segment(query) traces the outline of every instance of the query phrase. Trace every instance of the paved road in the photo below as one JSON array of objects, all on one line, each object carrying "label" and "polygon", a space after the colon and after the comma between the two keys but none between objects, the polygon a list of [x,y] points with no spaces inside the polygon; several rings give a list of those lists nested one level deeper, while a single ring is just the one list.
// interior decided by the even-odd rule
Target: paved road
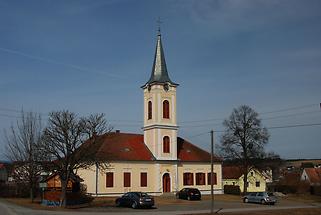
[{"label": "paved road", "polygon": [[[86,214],[95,215],[109,214],[126,215],[133,214],[133,211],[137,215],[142,214],[146,215],[153,214],[167,215],[201,213],[206,213],[210,211],[210,201],[206,201],[191,202],[190,204],[174,205],[164,205],[160,206],[156,209],[149,209],[145,210],[141,209],[134,210],[130,208],[103,207],[99,208],[91,208],[79,209],[75,210],[71,209],[67,211],[34,210],[29,208],[26,208],[9,203],[1,198],[0,203],[0,214],[3,215],[88,215]],[[223,208],[220,212],[252,211],[263,210],[288,209],[321,207],[321,204],[306,204],[288,201],[284,201],[279,204],[275,206],[262,205],[254,204],[245,204],[237,202],[223,202],[215,201],[214,207],[214,211],[217,211]]]}]

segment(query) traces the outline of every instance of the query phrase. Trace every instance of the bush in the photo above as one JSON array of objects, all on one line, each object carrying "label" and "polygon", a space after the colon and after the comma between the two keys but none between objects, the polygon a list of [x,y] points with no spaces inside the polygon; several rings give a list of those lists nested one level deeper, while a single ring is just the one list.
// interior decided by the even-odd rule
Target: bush
[{"label": "bush", "polygon": [[240,195],[241,191],[240,192],[240,188],[239,186],[231,185],[224,185],[224,193],[227,194]]},{"label": "bush", "polygon": [[[67,205],[77,205],[89,203],[94,199],[90,196],[80,192],[76,193],[68,192],[67,194],[66,192]],[[59,205],[59,203],[61,195],[61,191],[57,191],[53,190],[51,191],[45,191],[44,196],[44,204],[45,204],[49,205],[50,202],[50,206],[52,202],[56,203],[52,205]]]},{"label": "bush", "polygon": [[1,183],[0,186],[0,196],[3,197],[18,197],[23,198],[30,197],[30,192],[29,188],[27,184],[19,183],[20,184],[16,183],[5,184]]},{"label": "bush", "polygon": [[312,195],[316,195],[321,196],[321,186],[311,186],[310,189],[310,194]]},{"label": "bush", "polygon": [[292,185],[278,184],[274,186],[273,187],[273,191],[276,192],[281,192],[285,194],[291,193],[292,194],[301,194],[308,193],[310,192],[310,188],[309,184],[302,182],[297,183],[299,184]]}]

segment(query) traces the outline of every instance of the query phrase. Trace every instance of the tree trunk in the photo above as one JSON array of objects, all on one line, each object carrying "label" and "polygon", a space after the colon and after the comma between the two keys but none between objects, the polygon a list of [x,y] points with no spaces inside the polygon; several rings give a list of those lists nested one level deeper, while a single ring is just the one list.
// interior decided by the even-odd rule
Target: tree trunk
[{"label": "tree trunk", "polygon": [[30,188],[30,197],[32,204],[34,201],[34,192],[33,185],[31,185]]},{"label": "tree trunk", "polygon": [[246,165],[245,167],[243,181],[243,193],[246,194],[247,192],[247,180],[248,176],[247,178],[248,174],[248,168]]},{"label": "tree trunk", "polygon": [[67,203],[66,205],[66,194],[67,186],[67,182],[66,180],[62,180],[61,178],[61,190],[60,205],[62,207],[66,207]]}]

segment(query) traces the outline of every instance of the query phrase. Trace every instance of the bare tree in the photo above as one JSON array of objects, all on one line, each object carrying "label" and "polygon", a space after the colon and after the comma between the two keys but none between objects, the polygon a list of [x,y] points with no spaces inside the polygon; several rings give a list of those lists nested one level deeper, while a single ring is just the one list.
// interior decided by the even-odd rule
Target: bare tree
[{"label": "bare tree", "polygon": [[14,167],[13,172],[13,176],[16,182],[26,184],[29,186],[30,193],[30,197],[33,202],[34,198],[34,194],[40,174],[42,170],[41,165],[45,158],[45,154],[41,151],[39,147],[41,139],[42,131],[42,126],[41,119],[40,115],[32,112],[24,113],[22,110],[21,116],[17,121],[15,126],[12,125],[8,131],[5,130],[5,139],[7,144],[5,154],[8,159],[13,162]]},{"label": "bare tree", "polygon": [[103,114],[98,114],[87,117],[80,118],[74,113],[67,111],[57,111],[49,114],[48,126],[45,128],[43,138],[43,150],[50,156],[52,161],[51,166],[51,170],[59,175],[61,181],[62,191],[60,202],[61,206],[66,206],[66,191],[68,182],[72,174],[76,174],[77,170],[91,167],[93,165],[99,164],[103,167],[106,167],[106,162],[101,161],[95,154],[96,153],[97,145],[96,136],[111,131],[111,128],[108,126]]},{"label": "bare tree", "polygon": [[244,178],[243,177],[244,187],[243,191],[247,193],[247,176],[250,167],[254,164],[254,160],[263,156],[264,156],[264,145],[268,142],[269,136],[267,129],[261,126],[261,121],[258,117],[258,113],[257,113],[252,109],[249,106],[243,105],[234,110],[228,119],[224,120],[223,125],[226,130],[221,139],[221,149],[225,158],[232,159],[236,159],[240,161],[243,168]]}]

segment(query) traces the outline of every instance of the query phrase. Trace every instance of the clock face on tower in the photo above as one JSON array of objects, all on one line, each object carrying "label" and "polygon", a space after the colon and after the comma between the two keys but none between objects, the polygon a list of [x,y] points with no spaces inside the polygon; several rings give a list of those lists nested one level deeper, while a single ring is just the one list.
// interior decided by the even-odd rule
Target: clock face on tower
[{"label": "clock face on tower", "polygon": [[165,91],[168,91],[169,89],[169,85],[168,84],[164,84],[164,86],[163,86]]}]

